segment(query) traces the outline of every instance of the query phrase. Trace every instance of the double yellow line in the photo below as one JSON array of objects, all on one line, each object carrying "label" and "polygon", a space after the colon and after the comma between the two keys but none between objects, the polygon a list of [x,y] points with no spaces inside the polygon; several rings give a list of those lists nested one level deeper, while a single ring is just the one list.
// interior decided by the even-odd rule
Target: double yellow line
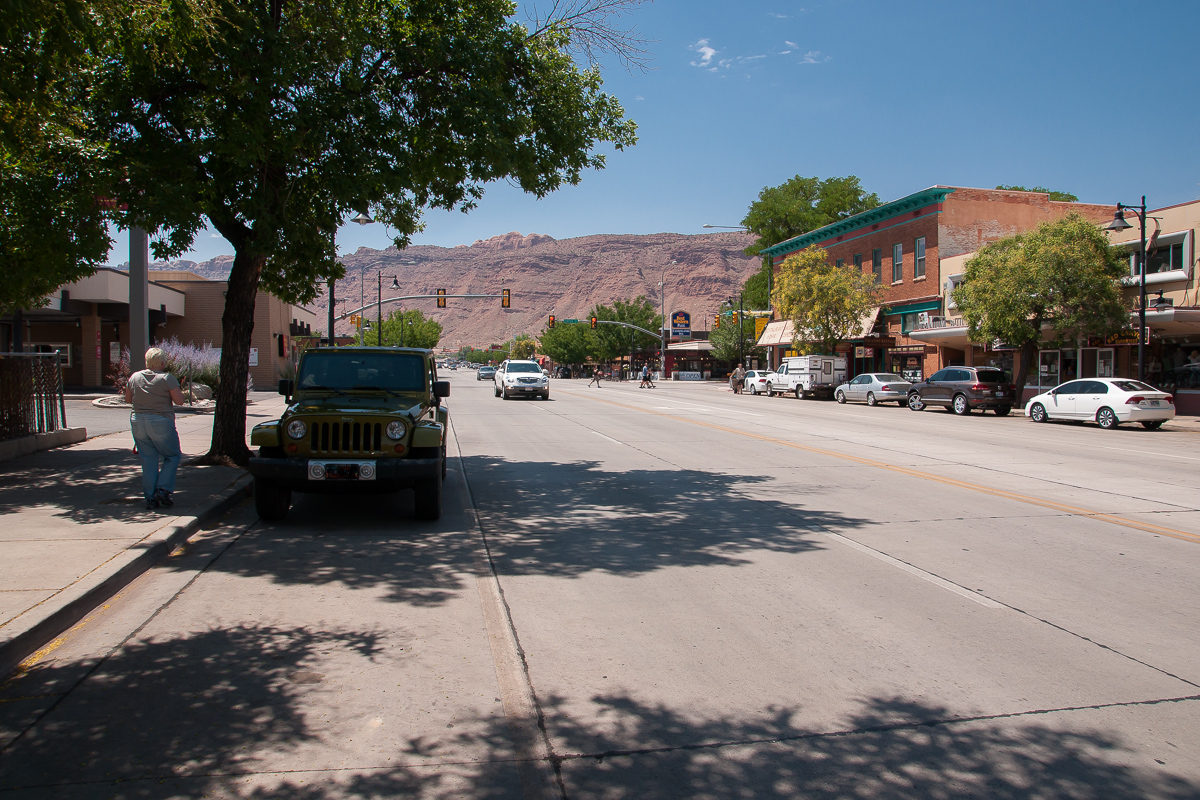
[{"label": "double yellow line", "polygon": [[600,398],[592,394],[580,393],[581,397],[614,406],[653,415],[781,446],[822,455],[858,464],[1022,503],[1041,507],[1073,515],[1082,516],[1125,527],[1195,543],[1200,543],[1200,535],[1193,534],[1166,527],[1044,499],[933,474],[919,470],[763,435],[703,421],[664,413]]}]

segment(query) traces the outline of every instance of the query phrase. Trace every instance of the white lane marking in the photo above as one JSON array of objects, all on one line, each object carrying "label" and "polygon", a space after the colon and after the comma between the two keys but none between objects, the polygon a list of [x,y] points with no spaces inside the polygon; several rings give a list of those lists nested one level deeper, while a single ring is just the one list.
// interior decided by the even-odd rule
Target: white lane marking
[{"label": "white lane marking", "polygon": [[592,433],[602,438],[614,443],[619,444],[624,444],[624,443],[598,432],[599,431],[591,430]]},{"label": "white lane marking", "polygon": [[1149,455],[1162,456],[1188,460],[1196,460],[1200,461],[1200,458],[1183,456],[1173,454],[1144,451],[1106,446],[1100,446],[1104,449],[1106,449]]},{"label": "white lane marking", "polygon": [[986,607],[996,609],[1007,608],[1005,606],[977,593],[913,566],[839,534],[823,530],[824,535],[834,539],[850,547],[907,572],[926,581]]},{"label": "white lane marking", "polygon": [[693,408],[720,414],[729,413],[740,414],[755,417],[760,417],[764,415],[758,413],[741,411],[733,409],[729,409],[705,406],[689,404],[681,404],[675,407],[667,406],[654,407],[656,408],[673,410],[674,409]]}]

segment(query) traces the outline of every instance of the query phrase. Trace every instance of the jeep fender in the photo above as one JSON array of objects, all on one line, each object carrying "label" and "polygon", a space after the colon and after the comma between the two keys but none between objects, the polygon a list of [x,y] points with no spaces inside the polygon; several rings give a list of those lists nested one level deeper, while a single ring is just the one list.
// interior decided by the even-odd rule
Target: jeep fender
[{"label": "jeep fender", "polygon": [[251,445],[265,447],[277,447],[281,446],[279,432],[281,420],[274,420],[260,423],[254,426],[251,433]]},{"label": "jeep fender", "polygon": [[413,433],[412,448],[438,448],[442,446],[443,440],[444,426],[440,423],[426,422],[416,424]]}]

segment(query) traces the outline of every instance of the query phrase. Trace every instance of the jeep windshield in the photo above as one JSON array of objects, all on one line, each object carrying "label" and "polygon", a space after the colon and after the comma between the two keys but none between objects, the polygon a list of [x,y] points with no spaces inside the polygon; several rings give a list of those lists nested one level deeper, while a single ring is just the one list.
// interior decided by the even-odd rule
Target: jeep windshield
[{"label": "jeep windshield", "polygon": [[298,390],[315,391],[323,390],[340,392],[353,391],[420,392],[426,388],[425,361],[419,354],[362,353],[339,353],[335,352],[310,352],[305,355],[295,382]]},{"label": "jeep windshield", "polygon": [[507,373],[532,373],[541,374],[541,367],[533,363],[528,363],[510,362],[507,367]]}]

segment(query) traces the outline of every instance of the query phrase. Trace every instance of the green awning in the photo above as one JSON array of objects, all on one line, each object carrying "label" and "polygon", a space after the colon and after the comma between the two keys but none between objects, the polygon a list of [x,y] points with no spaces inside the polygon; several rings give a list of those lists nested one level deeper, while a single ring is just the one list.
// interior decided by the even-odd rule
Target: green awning
[{"label": "green awning", "polygon": [[894,316],[915,313],[935,311],[940,311],[942,306],[941,300],[936,300],[904,305],[905,304],[891,306],[886,309],[885,314],[889,316]]}]

